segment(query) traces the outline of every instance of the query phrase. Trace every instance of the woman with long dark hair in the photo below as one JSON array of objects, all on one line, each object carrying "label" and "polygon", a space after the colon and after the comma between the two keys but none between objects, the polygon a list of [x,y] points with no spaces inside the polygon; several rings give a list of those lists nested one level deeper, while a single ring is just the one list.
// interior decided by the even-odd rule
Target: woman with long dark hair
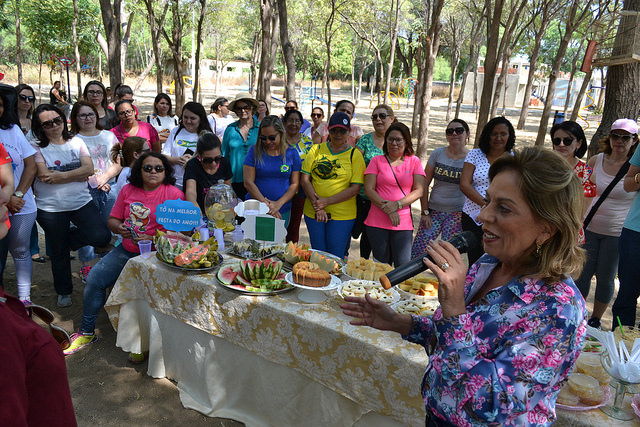
[{"label": "woman with long dark hair", "polygon": [[98,116],[98,122],[102,129],[108,130],[115,126],[117,122],[115,111],[108,107],[108,98],[106,89],[102,83],[96,80],[86,83],[83,93],[83,99],[90,104],[96,109]]},{"label": "woman with long dark hair", "polygon": [[166,142],[171,130],[179,125],[179,120],[177,116],[173,115],[171,98],[165,93],[160,93],[155,97],[153,107],[154,113],[147,116],[146,121],[154,127],[158,133],[160,142],[162,145]]}]

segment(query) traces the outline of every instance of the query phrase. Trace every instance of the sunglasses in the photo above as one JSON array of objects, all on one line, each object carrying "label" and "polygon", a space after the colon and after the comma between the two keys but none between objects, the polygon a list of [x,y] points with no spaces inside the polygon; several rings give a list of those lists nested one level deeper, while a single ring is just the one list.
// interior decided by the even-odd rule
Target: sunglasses
[{"label": "sunglasses", "polygon": [[247,111],[252,109],[252,107],[247,105],[243,106],[235,106],[235,111],[243,111],[247,110]]},{"label": "sunglasses", "polygon": [[218,155],[220,156],[212,157],[204,157],[200,158],[199,156],[199,160],[204,164],[211,164],[215,162],[217,164],[219,164],[221,161],[223,157],[224,156]]},{"label": "sunglasses", "polygon": [[610,138],[614,140],[620,139],[621,140],[626,143],[631,141],[635,138],[635,134],[626,134],[622,135],[617,133],[610,133]]},{"label": "sunglasses", "polygon": [[562,138],[556,137],[558,138],[553,138],[552,141],[553,145],[558,146],[562,143],[565,146],[569,146],[577,139],[568,137]]},{"label": "sunglasses", "polygon": [[124,117],[135,114],[133,109],[130,110],[120,111],[117,116]]},{"label": "sunglasses", "polygon": [[454,128],[447,128],[445,131],[446,135],[460,135],[464,133],[465,132],[465,128],[463,127],[456,127]]},{"label": "sunglasses", "polygon": [[263,135],[260,135],[259,138],[261,141],[265,142],[267,139],[272,142],[276,141],[278,135],[271,135],[267,136]]},{"label": "sunglasses", "polygon": [[293,106],[287,106],[289,107],[285,107],[285,111],[294,110],[297,108]]},{"label": "sunglasses", "polygon": [[384,120],[389,117],[390,117],[388,114],[384,113],[379,113],[377,114],[372,114],[371,116],[371,120],[374,121],[378,119],[379,118],[382,120]]},{"label": "sunglasses", "polygon": [[38,305],[30,305],[25,307],[29,313],[30,318],[34,314],[49,326],[49,330],[54,338],[59,344],[62,350],[69,348],[71,340],[67,331],[60,327],[52,324],[54,320],[54,314],[46,308]]},{"label": "sunglasses", "polygon": [[34,103],[36,99],[35,96],[27,96],[23,94],[18,94],[19,98],[23,101],[27,101],[31,103]]},{"label": "sunglasses", "polygon": [[312,113],[310,116],[313,118],[318,118],[323,116],[322,114],[318,113]]},{"label": "sunglasses", "polygon": [[62,125],[63,121],[63,120],[62,116],[57,116],[56,118],[41,123],[43,129],[51,129],[55,127],[56,126]]},{"label": "sunglasses", "polygon": [[160,165],[156,165],[155,167],[151,165],[143,165],[142,168],[143,171],[147,173],[151,173],[154,170],[158,173],[164,172],[165,169],[164,166]]}]

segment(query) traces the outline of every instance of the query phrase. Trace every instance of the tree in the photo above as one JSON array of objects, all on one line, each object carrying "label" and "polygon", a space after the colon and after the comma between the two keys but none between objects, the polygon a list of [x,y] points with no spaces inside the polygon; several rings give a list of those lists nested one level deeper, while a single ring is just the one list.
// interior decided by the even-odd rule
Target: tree
[{"label": "tree", "polygon": [[270,85],[274,66],[277,43],[275,37],[279,22],[279,17],[275,0],[260,0],[260,9],[261,31],[262,38],[261,47],[261,55],[257,91],[257,98],[265,101],[267,105],[271,108],[271,94]]},{"label": "tree", "polygon": [[[72,24],[72,29],[74,48],[77,83],[78,90],[77,88],[78,99],[80,99],[82,95],[81,68],[81,61],[78,44],[77,29],[77,25],[79,17],[79,13],[76,0],[73,0],[73,8],[74,16]],[[68,81],[69,91],[69,100],[71,97],[71,85]]]},{"label": "tree", "polygon": [[287,6],[286,0],[277,0],[280,25],[280,39],[284,58],[287,70],[286,78],[285,99],[288,100],[296,100],[295,85],[296,69],[292,44],[289,39],[288,29]]},{"label": "tree", "polygon": [[455,118],[459,117],[461,107],[467,82],[467,76],[472,66],[474,70],[474,92],[473,109],[476,113],[476,106],[477,106],[475,90],[477,86],[477,66],[479,54],[479,44],[483,27],[483,19],[474,19],[474,17],[483,16],[485,12],[484,3],[481,12],[475,2],[476,1],[472,1],[467,8],[467,16],[472,23],[473,23],[469,39],[469,59],[462,74],[462,81],[458,98],[456,102],[456,107]]},{"label": "tree", "polygon": [[[603,115],[599,126],[591,140],[590,147],[596,146],[599,140],[609,133],[610,128],[614,121],[620,118],[627,118],[636,119],[640,108],[640,62],[634,60],[623,64],[609,66],[608,70]],[[637,21],[640,10],[640,0],[625,0],[622,14],[615,39],[612,53],[612,57],[628,56],[630,52],[623,52],[624,39],[629,37],[629,31],[636,31]],[[624,14],[624,11],[631,11],[636,13]]]},{"label": "tree", "polygon": [[160,46],[161,29],[164,24],[165,17],[167,13],[169,5],[168,0],[164,0],[164,4],[158,20],[156,17],[153,0],[142,0],[147,10],[147,22],[149,27],[156,66],[156,81],[157,93],[161,93],[164,92],[163,87],[163,71]]},{"label": "tree", "polygon": [[171,3],[171,35],[169,35],[165,26],[161,27],[162,34],[166,41],[171,51],[174,64],[174,81],[176,114],[180,117],[182,108],[185,102],[184,82],[182,78],[184,73],[184,66],[182,58],[182,44],[184,24],[186,18],[185,11],[181,11],[178,0],[173,0]]},{"label": "tree", "polygon": [[16,58],[18,73],[18,82],[23,84],[22,54],[22,50],[21,43],[22,45],[21,37],[20,14],[20,0],[15,0],[15,14],[16,22],[15,26],[16,30]]},{"label": "tree", "polygon": [[388,104],[390,88],[391,88],[391,77],[394,64],[395,52],[395,48],[398,36],[399,20],[400,0],[391,0],[391,16],[395,8],[394,20],[392,20],[390,15],[389,24],[390,47],[389,48],[390,56],[387,68],[387,73],[384,92],[384,99],[383,103]]},{"label": "tree", "polygon": [[[572,0],[571,4],[566,14],[564,32],[561,37],[561,41],[551,68],[548,83],[547,93],[542,113],[535,146],[543,146],[546,135],[557,81],[557,75],[560,70],[567,48],[572,39],[572,35],[579,25],[589,16],[593,16],[593,12],[591,8],[592,0],[583,1],[577,0]],[[597,15],[601,14],[608,4],[610,0],[602,0],[596,13]],[[580,7],[584,8],[580,11]]]},{"label": "tree", "polygon": [[107,46],[108,46],[107,59],[109,71],[110,87],[114,88],[123,81],[122,75],[123,73],[121,61],[122,52],[121,15],[121,9],[122,5],[121,0],[113,0],[113,4],[108,0],[100,0],[101,14],[106,36]]},{"label": "tree", "polygon": [[195,63],[193,79],[192,100],[196,103],[198,98],[199,84],[200,58],[201,49],[202,41],[202,30],[204,18],[205,18],[206,0],[198,0],[200,7],[200,16],[198,20],[197,29],[196,48],[195,59]]}]

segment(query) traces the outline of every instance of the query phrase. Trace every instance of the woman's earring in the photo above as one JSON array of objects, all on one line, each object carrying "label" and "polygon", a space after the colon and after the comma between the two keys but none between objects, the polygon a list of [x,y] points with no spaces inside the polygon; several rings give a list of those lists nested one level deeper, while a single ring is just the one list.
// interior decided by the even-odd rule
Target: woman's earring
[{"label": "woman's earring", "polygon": [[542,245],[537,242],[536,243],[536,256],[540,257],[541,253],[541,251]]}]

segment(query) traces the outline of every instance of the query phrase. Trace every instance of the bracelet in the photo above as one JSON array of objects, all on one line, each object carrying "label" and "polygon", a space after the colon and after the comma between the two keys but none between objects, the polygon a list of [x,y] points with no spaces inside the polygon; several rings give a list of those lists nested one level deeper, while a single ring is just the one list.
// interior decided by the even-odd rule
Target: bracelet
[{"label": "bracelet", "polygon": [[397,202],[398,206],[398,210],[402,209],[402,207],[403,207],[401,202],[398,200]]},{"label": "bracelet", "polygon": [[636,173],[634,176],[634,181],[636,184],[640,184],[640,180],[639,182],[638,177],[640,174],[640,173]]}]

